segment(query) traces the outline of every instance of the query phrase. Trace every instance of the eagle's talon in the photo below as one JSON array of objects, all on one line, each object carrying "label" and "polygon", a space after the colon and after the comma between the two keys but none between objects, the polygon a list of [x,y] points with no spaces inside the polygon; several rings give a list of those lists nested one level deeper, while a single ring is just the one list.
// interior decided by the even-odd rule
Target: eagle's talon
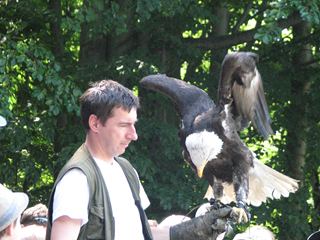
[{"label": "eagle's talon", "polygon": [[248,209],[243,208],[239,207],[240,208],[236,207],[234,207],[232,208],[234,212],[238,213],[239,217],[238,218],[238,223],[240,224],[242,220],[242,218],[245,223],[247,223],[250,218],[250,215]]},{"label": "eagle's talon", "polygon": [[208,210],[217,209],[215,210],[225,207],[227,207],[227,205],[221,202],[220,199],[215,199],[211,198],[210,200],[210,204],[212,206],[207,208]]}]

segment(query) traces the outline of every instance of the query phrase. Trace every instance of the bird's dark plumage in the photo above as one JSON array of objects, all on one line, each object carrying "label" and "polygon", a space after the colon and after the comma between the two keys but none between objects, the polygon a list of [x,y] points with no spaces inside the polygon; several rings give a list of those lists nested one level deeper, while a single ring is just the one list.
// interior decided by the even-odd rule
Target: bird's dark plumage
[{"label": "bird's dark plumage", "polygon": [[[253,125],[263,136],[267,140],[273,133],[270,125],[271,121],[265,96],[261,77],[256,67],[256,63],[258,62],[258,55],[250,52],[237,52],[235,53],[226,55],[226,56],[222,64],[220,79],[218,101],[221,103],[226,104],[233,100],[232,107],[232,112],[237,126],[241,126],[236,130],[241,130],[248,125],[248,122],[251,121]],[[243,121],[243,119],[247,120]],[[246,124],[242,123],[246,122]]]},{"label": "bird's dark plumage", "polygon": [[208,189],[207,197],[212,196],[225,202],[235,201],[239,204],[250,203],[257,206],[266,201],[267,197],[274,197],[287,196],[298,189],[297,181],[273,170],[257,160],[254,154],[240,139],[238,132],[249,126],[249,121],[267,140],[273,133],[270,125],[271,121],[260,75],[256,67],[258,60],[258,54],[246,52],[238,52],[231,54],[227,54],[222,64],[221,69],[217,105],[210,99],[206,92],[181,80],[168,77],[164,75],[151,75],[143,78],[140,82],[143,87],[163,93],[174,101],[176,109],[182,120],[181,128],[178,134],[180,144],[183,149],[183,156],[200,178],[202,174],[214,191]]}]

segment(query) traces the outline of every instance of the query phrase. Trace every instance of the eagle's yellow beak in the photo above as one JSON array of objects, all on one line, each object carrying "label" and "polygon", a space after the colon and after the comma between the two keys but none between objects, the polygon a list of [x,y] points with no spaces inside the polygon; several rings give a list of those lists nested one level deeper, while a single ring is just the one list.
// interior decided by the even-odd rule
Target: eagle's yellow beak
[{"label": "eagle's yellow beak", "polygon": [[204,165],[201,166],[197,168],[197,173],[199,178],[202,178],[203,174],[203,171],[208,161],[207,159],[204,164]]}]

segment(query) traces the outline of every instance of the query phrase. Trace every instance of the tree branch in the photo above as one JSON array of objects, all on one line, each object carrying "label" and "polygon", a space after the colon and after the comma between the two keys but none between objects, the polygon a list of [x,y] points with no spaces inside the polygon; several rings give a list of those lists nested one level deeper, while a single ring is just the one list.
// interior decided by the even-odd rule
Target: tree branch
[{"label": "tree branch", "polygon": [[236,25],[233,29],[232,34],[235,34],[237,31],[238,33],[238,31],[240,27],[243,23],[248,15],[251,8],[253,4],[251,1],[249,4],[248,2],[245,6],[245,9],[242,15]]},{"label": "tree branch", "polygon": [[[192,38],[186,38],[182,39],[183,43],[192,45],[197,48],[208,51],[209,50],[213,50],[224,49],[229,48],[236,45],[247,42],[254,41],[254,36],[257,32],[259,28],[255,28],[244,32],[240,32],[230,35],[218,36],[210,38],[200,38],[196,39]],[[277,22],[279,28],[284,29],[290,27],[299,23],[303,21],[299,13],[294,13],[286,19],[281,19]]]}]

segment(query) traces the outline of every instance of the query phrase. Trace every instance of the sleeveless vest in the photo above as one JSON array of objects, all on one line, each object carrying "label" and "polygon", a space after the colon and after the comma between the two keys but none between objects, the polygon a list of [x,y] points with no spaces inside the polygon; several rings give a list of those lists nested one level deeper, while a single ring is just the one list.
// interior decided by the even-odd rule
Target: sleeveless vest
[{"label": "sleeveless vest", "polygon": [[[73,156],[61,170],[56,180],[50,197],[49,204],[48,220],[47,229],[46,240],[50,240],[52,224],[53,200],[55,189],[57,184],[69,169],[77,168],[83,171],[88,180],[90,192],[90,196],[88,209],[89,215],[89,221],[81,227],[78,238],[79,240],[92,239],[97,239],[114,240],[115,234],[115,227],[109,195],[102,175],[97,165],[84,144],[75,152]],[[140,182],[131,164],[125,158],[116,157],[115,159],[119,164],[123,170],[127,179],[135,201],[135,203],[139,211],[145,240],[153,240],[152,235],[146,215],[140,204]]]}]

